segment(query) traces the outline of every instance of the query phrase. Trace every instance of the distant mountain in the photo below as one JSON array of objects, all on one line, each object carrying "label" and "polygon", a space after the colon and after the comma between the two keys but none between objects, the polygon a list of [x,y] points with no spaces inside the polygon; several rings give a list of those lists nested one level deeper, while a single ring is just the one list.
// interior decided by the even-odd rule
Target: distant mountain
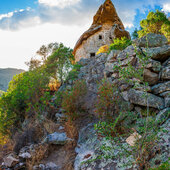
[{"label": "distant mountain", "polygon": [[5,91],[7,91],[8,85],[9,83],[12,79],[14,75],[19,74],[25,71],[21,69],[7,68],[5,69],[0,69],[0,90]]}]

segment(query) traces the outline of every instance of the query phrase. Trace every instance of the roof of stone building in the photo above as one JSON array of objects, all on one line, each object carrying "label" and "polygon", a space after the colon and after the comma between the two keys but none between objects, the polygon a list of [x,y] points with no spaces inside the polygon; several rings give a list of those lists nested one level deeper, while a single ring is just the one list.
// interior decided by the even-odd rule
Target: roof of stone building
[{"label": "roof of stone building", "polygon": [[83,34],[79,39],[76,44],[74,48],[73,54],[75,55],[76,51],[83,42],[84,41],[88,39],[91,36],[97,32],[101,30],[103,24],[108,24],[112,25],[117,24],[123,31],[124,29],[124,27],[122,22],[118,16],[118,15],[114,6],[111,0],[107,0],[103,3],[105,4],[102,4],[93,18],[93,22],[90,28],[85,32]]}]

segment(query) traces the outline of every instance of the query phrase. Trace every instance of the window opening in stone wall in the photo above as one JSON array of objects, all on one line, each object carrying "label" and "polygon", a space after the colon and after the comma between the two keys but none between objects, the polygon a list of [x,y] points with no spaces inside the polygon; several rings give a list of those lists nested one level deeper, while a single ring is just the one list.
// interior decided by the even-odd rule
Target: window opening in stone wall
[{"label": "window opening in stone wall", "polygon": [[95,57],[95,53],[90,53],[90,57]]},{"label": "window opening in stone wall", "polygon": [[102,40],[102,35],[99,35],[99,40]]}]

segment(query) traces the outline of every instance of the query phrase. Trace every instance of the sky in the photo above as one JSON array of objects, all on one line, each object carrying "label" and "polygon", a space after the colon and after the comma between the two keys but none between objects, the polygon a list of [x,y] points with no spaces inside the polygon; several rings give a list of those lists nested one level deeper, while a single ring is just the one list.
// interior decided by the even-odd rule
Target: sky
[{"label": "sky", "polygon": [[[67,46],[73,48],[76,42],[84,31],[88,29],[92,23],[93,18],[100,5],[106,0],[0,0],[0,68],[11,68],[28,69],[25,63],[35,56],[36,51],[40,48],[41,45],[53,42],[63,43]],[[149,11],[154,11],[157,9],[164,11],[170,17],[170,1],[168,0],[112,0],[113,4],[114,4],[118,14],[122,21],[126,29],[131,33],[135,28],[139,28],[139,24],[142,19],[146,18]]]}]

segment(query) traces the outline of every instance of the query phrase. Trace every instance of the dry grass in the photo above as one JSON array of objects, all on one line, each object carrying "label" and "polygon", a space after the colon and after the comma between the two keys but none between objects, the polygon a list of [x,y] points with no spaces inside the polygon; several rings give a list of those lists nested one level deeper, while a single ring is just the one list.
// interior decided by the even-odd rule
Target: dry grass
[{"label": "dry grass", "polygon": [[36,146],[35,150],[30,153],[32,157],[31,158],[31,159],[26,161],[26,165],[28,169],[28,170],[32,170],[34,165],[38,165],[42,159],[43,159],[48,156],[48,151],[49,145],[47,144],[43,145]]},{"label": "dry grass", "polygon": [[12,153],[14,145],[12,140],[8,139],[6,142],[6,144],[2,145],[0,145],[0,165],[3,161],[3,158],[7,155],[11,153]]}]

